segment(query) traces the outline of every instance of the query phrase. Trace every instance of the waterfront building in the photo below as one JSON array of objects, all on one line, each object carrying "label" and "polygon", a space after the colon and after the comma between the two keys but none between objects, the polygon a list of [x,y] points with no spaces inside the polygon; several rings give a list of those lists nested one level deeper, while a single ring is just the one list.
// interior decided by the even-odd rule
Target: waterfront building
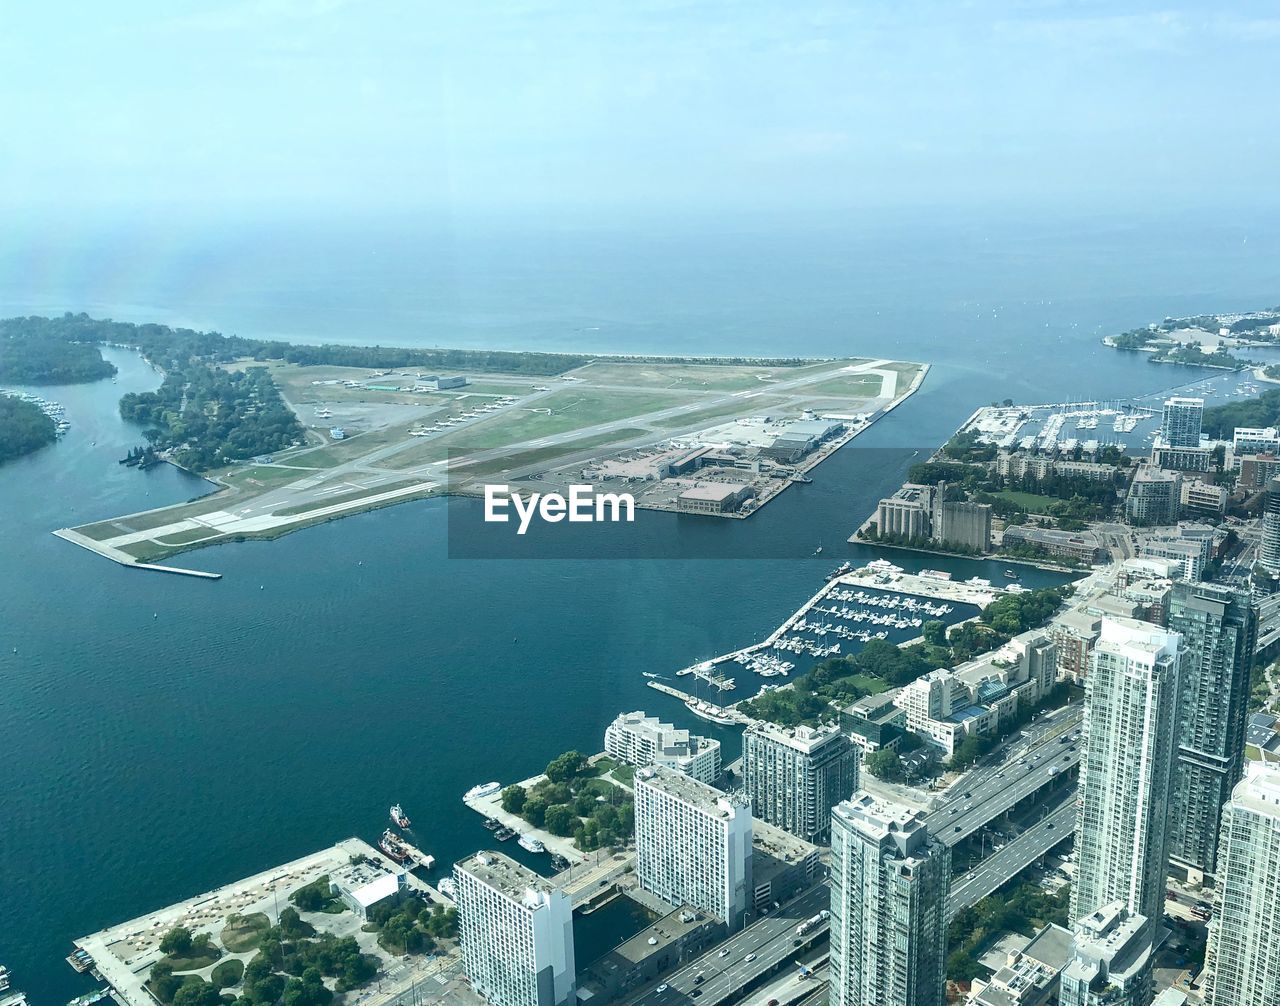
[{"label": "waterfront building", "polygon": [[1103,560],[1107,553],[1100,539],[1091,531],[1072,532],[1028,526],[1015,525],[1004,528],[1002,542],[1008,546],[1029,545],[1043,550],[1053,555],[1059,555],[1089,563]]},{"label": "waterfront building", "polygon": [[940,483],[934,496],[935,505],[932,520],[931,536],[935,541],[955,547],[986,553],[990,550],[992,509],[990,505],[966,501],[946,501],[946,483]]},{"label": "waterfront building", "polygon": [[371,861],[347,864],[329,874],[329,894],[337,897],[362,921],[367,919],[370,912],[378,907],[399,902],[406,887],[406,877],[404,872],[388,872]]},{"label": "waterfront building", "polygon": [[1280,765],[1251,761],[1244,779],[1236,785],[1223,812],[1218,859],[1218,904],[1209,931],[1206,971],[1210,972],[1206,1002],[1211,1006],[1255,1006],[1280,1002]]},{"label": "waterfront building", "polygon": [[929,833],[920,812],[861,791],[851,800],[837,805],[833,812],[832,841],[829,1002],[834,1006],[943,1006],[945,999],[945,966],[951,867],[949,849]]},{"label": "waterfront building", "polygon": [[1081,919],[1118,900],[1148,919],[1160,919],[1163,909],[1166,875],[1168,822],[1176,732],[1175,709],[1178,677],[1187,654],[1178,634],[1138,620],[1104,618],[1085,685],[1084,731],[1075,844],[1079,863],[1071,892],[1071,917]]},{"label": "waterfront building", "polygon": [[893,496],[880,500],[877,509],[877,531],[881,534],[896,535],[908,539],[924,539],[930,537],[933,487],[908,483],[903,485]]},{"label": "waterfront building", "polygon": [[1144,915],[1132,912],[1123,900],[1117,900],[1080,919],[1075,928],[1071,958],[1062,972],[1060,1000],[1061,1006],[1151,1006],[1154,991],[1152,968],[1152,933],[1155,928]]},{"label": "waterfront building", "polygon": [[829,840],[832,808],[840,801],[848,799],[859,786],[860,751],[837,726],[814,728],[801,725],[792,729],[758,721],[748,727],[743,736],[743,781],[754,816],[775,825],[808,842],[824,843]]},{"label": "waterfront building", "polygon": [[1280,476],[1275,476],[1267,484],[1267,496],[1262,525],[1262,537],[1257,560],[1265,569],[1274,574],[1280,574]]},{"label": "waterfront building", "polygon": [[1203,398],[1171,397],[1164,404],[1160,437],[1163,443],[1171,447],[1199,447],[1201,442],[1204,402]]},{"label": "waterfront building", "polygon": [[604,738],[606,755],[637,768],[661,764],[710,785],[720,777],[722,766],[721,745],[718,740],[691,734],[688,730],[674,728],[672,724],[662,722],[656,717],[647,716],[642,710],[619,715],[606,729]]},{"label": "waterfront building", "polygon": [[717,483],[709,483],[704,485],[699,485],[682,492],[677,498],[677,509],[681,512],[708,514],[722,514],[734,512],[753,492],[750,486],[741,484]]},{"label": "waterfront building", "polygon": [[1176,473],[1164,471],[1149,465],[1141,465],[1133,478],[1126,501],[1126,514],[1130,523],[1145,526],[1175,523],[1178,519],[1181,500],[1181,477]]},{"label": "waterfront building", "polygon": [[1188,654],[1179,677],[1177,708],[1177,756],[1170,828],[1170,858],[1194,883],[1214,874],[1221,812],[1242,772],[1251,671],[1257,631],[1256,611],[1247,592],[1219,584],[1180,582],[1174,584],[1169,611],[1169,629],[1180,634]]},{"label": "waterfront building", "polygon": [[640,887],[676,907],[686,904],[722,919],[732,933],[744,925],[751,883],[752,819],[746,798],[730,795],[660,765],[639,770],[635,776],[634,803],[636,841],[636,869]]},{"label": "waterfront building", "polygon": [[575,1001],[575,968],[571,898],[544,878],[498,852],[482,852],[455,865],[459,934],[465,971],[475,992],[495,1006],[565,1006]]}]

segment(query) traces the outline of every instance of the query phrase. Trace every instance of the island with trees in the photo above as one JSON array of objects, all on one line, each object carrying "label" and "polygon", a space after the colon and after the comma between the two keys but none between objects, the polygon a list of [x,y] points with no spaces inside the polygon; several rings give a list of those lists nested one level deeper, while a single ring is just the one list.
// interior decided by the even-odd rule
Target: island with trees
[{"label": "island with trees", "polygon": [[1210,314],[1178,318],[1166,317],[1163,321],[1105,337],[1104,344],[1115,349],[1150,353],[1151,362],[1177,363],[1223,369],[1237,370],[1256,365],[1232,355],[1231,349],[1274,345],[1280,342],[1280,306],[1268,309],[1244,313]]},{"label": "island with trees", "polygon": [[55,442],[57,438],[57,427],[54,421],[35,403],[0,392],[0,463],[23,456]]},{"label": "island with trees", "polygon": [[27,318],[0,319],[0,382],[31,385],[67,384],[91,382],[116,375],[116,367],[102,356],[96,339],[83,340],[58,336],[40,327],[24,324]]}]

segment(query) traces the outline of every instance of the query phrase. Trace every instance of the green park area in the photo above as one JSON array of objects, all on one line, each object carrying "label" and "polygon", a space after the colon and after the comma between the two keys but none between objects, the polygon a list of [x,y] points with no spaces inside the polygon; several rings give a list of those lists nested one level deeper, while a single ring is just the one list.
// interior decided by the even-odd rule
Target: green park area
[{"label": "green park area", "polygon": [[585,756],[576,751],[569,751],[552,760],[541,779],[528,789],[516,783],[503,790],[501,800],[503,809],[554,835],[573,837],[576,846],[584,851],[625,845],[634,830],[634,808],[631,794],[618,783],[602,777],[616,767],[609,759],[590,764]]}]

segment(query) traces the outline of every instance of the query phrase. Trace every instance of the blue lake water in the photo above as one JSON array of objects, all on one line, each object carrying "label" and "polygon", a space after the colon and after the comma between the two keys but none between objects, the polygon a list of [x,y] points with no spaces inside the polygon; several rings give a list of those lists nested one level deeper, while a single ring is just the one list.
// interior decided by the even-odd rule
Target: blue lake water
[{"label": "blue lake water", "polygon": [[[134,232],[0,239],[0,312],[87,310],[137,320],[189,321],[227,331],[307,339],[626,352],[886,356],[934,363],[923,389],[894,414],[747,521],[696,521],[660,514],[556,544],[558,558],[450,559],[448,519],[472,501],[416,502],[310,529],[274,542],[223,546],[185,555],[185,563],[225,574],[217,583],[127,571],[49,535],[55,528],[192,497],[206,484],[163,465],[143,474],[115,463],[139,438],[114,409],[120,393],[159,382],[135,356],[114,350],[120,381],[39,391],[65,404],[73,430],[60,444],[0,469],[0,957],[35,1002],[62,1002],[88,985],[62,962],[72,938],[357,834],[375,838],[396,800],[414,817],[419,845],[447,864],[490,840],[459,795],[476,782],[523,778],[568,746],[597,751],[605,725],[621,710],[638,708],[699,727],[679,704],[646,688],[641,671],[664,673],[760,639],[814,592],[831,566],[877,555],[844,539],[911,462],[913,451],[938,444],[978,405],[1009,396],[1022,402],[1130,396],[1202,380],[1203,373],[1101,348],[1100,335],[1173,314],[1265,306],[1280,300],[1279,228],[1231,221],[948,221],[754,229],[746,225],[420,233],[406,227],[188,233],[156,247]],[[895,563],[999,578],[1003,565],[888,552]],[[646,539],[698,558],[653,558]],[[730,757],[738,740],[722,731]]]}]

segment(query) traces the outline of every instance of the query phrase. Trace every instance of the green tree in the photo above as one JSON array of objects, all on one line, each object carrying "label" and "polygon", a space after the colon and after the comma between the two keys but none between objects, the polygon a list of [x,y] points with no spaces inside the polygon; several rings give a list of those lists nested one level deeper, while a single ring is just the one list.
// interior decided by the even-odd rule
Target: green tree
[{"label": "green tree", "polygon": [[514,814],[520,814],[526,803],[527,794],[524,788],[516,783],[506,787],[501,793],[501,805],[504,811]]},{"label": "green tree", "polygon": [[523,811],[523,817],[536,827],[543,827],[547,805],[546,800],[539,796],[535,795],[526,800]]},{"label": "green tree", "polygon": [[934,646],[945,646],[946,642],[946,624],[939,620],[930,620],[925,622],[922,628],[922,636],[927,643]]},{"label": "green tree", "polygon": [[172,1001],[174,1006],[221,1006],[221,999],[218,989],[210,984],[191,975],[194,980],[189,979],[185,981],[175,994]]},{"label": "green tree", "polygon": [[877,778],[890,782],[900,782],[906,777],[899,757],[896,752],[888,748],[883,748],[867,756],[865,764],[866,769]]},{"label": "green tree", "polygon": [[169,930],[162,939],[159,945],[161,952],[168,955],[179,956],[188,955],[192,948],[192,933],[187,927],[179,926]]},{"label": "green tree", "polygon": [[578,819],[573,807],[567,804],[556,804],[547,808],[544,819],[546,829],[553,834],[563,836],[571,835]]},{"label": "green tree", "polygon": [[572,750],[562,754],[548,764],[545,774],[550,781],[562,783],[567,782],[577,776],[585,768],[586,758],[580,752]]}]

